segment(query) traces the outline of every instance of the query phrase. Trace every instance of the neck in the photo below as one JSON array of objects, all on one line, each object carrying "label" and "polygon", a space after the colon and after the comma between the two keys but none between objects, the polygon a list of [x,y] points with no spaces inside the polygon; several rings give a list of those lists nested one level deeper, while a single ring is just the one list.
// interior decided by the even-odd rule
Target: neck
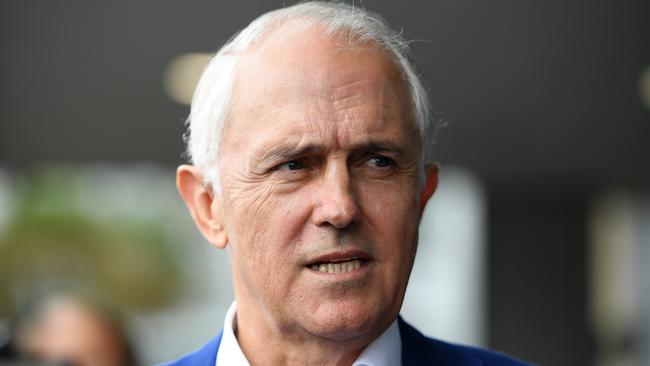
[{"label": "neck", "polygon": [[372,342],[373,338],[363,335],[344,340],[332,339],[322,336],[315,335],[303,329],[289,329],[278,327],[271,323],[258,312],[250,312],[245,308],[238,305],[237,314],[237,325],[236,336],[241,349],[252,366],[283,365],[315,365],[350,366],[356,360],[367,345]]}]

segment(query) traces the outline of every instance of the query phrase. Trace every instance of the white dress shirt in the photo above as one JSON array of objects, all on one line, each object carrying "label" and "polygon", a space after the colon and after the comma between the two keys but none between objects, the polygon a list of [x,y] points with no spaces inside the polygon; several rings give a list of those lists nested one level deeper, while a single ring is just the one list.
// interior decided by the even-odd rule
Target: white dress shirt
[{"label": "white dress shirt", "polygon": [[[397,321],[394,321],[382,335],[366,347],[352,366],[401,366],[401,341]],[[226,314],[224,324],[223,333],[216,361],[216,366],[251,366],[243,353],[239,345],[234,332],[237,326],[236,311],[236,302],[233,302]]]}]

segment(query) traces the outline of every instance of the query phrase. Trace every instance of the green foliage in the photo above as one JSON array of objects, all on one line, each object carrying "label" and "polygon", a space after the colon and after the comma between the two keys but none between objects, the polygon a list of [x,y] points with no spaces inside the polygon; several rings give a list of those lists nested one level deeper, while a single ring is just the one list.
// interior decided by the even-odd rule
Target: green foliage
[{"label": "green foliage", "polygon": [[36,174],[21,182],[15,189],[16,207],[6,228],[0,235],[0,316],[7,315],[14,309],[19,308],[30,299],[45,292],[66,291],[83,291],[95,294],[127,308],[142,310],[162,307],[177,297],[181,281],[179,264],[174,256],[172,244],[165,234],[162,216],[145,218],[126,213],[117,217],[99,217],[90,215],[76,204],[77,178],[73,169],[60,168]]}]

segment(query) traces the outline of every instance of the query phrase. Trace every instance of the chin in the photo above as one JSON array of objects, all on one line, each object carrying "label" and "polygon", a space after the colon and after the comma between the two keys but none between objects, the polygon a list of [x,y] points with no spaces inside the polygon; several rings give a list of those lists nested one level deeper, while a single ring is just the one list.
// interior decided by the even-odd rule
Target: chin
[{"label": "chin", "polygon": [[357,339],[364,339],[369,333],[366,327],[348,323],[344,324],[336,323],[336,324],[321,322],[309,328],[309,332],[312,334],[322,338],[334,341],[344,341],[348,342]]},{"label": "chin", "polygon": [[357,338],[361,341],[366,338],[374,339],[380,333],[384,331],[397,316],[397,312],[392,316],[384,309],[376,309],[368,308],[367,304],[364,306],[343,306],[339,305],[326,308],[321,307],[318,312],[312,313],[308,322],[307,327],[309,332],[320,337],[338,341],[349,341]]}]

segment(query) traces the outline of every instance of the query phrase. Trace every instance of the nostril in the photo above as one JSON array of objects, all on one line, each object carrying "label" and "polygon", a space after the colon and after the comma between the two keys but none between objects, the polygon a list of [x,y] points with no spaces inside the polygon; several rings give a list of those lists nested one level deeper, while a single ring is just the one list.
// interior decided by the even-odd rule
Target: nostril
[{"label": "nostril", "polygon": [[344,228],[348,226],[352,223],[356,221],[358,211],[355,203],[340,203],[336,205],[332,205],[329,207],[323,208],[323,222],[328,224],[338,229]]}]

